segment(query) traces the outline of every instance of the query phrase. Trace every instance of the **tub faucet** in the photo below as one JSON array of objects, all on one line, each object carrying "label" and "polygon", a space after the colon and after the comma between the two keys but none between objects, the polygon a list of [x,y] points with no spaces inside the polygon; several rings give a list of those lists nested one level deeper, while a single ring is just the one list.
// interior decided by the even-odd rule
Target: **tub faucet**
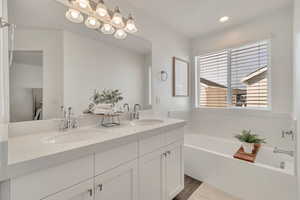
[{"label": "tub faucet", "polygon": [[294,151],[289,151],[280,149],[277,147],[275,147],[273,151],[273,153],[285,154],[290,156],[293,157],[294,157]]}]

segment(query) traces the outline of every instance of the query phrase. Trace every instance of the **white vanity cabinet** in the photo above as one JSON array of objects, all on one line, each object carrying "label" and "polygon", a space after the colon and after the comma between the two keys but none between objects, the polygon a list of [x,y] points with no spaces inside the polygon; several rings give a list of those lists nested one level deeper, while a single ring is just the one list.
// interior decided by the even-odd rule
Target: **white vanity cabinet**
[{"label": "white vanity cabinet", "polygon": [[156,151],[148,154],[140,158],[139,163],[139,199],[142,200],[164,200],[165,198],[165,193],[164,195],[165,187],[165,181],[164,176],[165,172],[165,164],[164,160],[165,158],[165,154],[162,150],[158,150]]},{"label": "white vanity cabinet", "polygon": [[[10,179],[10,200],[40,200],[57,193],[63,191],[87,180],[92,179],[94,175],[94,171],[93,162],[94,158],[92,154],[83,158],[56,166],[45,169],[32,173],[14,178]],[[69,200],[67,197],[65,200]],[[83,191],[79,191],[80,193]]]},{"label": "white vanity cabinet", "polygon": [[166,175],[166,190],[167,200],[172,200],[179,193],[184,189],[184,170],[183,149],[183,141],[179,141],[179,142],[173,144],[167,147],[166,156],[165,155],[166,165],[165,163],[166,171],[165,169]]},{"label": "white vanity cabinet", "polygon": [[140,136],[106,149],[102,150],[95,148],[91,154],[83,158],[52,167],[14,178],[10,179],[10,200],[116,200],[120,199],[125,200],[171,200],[184,188],[183,151],[183,128],[178,128],[166,131],[154,132]]},{"label": "white vanity cabinet", "polygon": [[124,164],[112,170],[101,175],[95,176],[95,200],[116,200],[120,199],[125,200],[138,200],[137,196],[138,194],[138,167],[137,160]]},{"label": "white vanity cabinet", "polygon": [[[142,155],[139,160],[139,200],[172,200],[184,187],[184,169],[183,150],[184,132],[183,128],[179,128],[171,131],[144,139],[140,141],[140,150],[146,154]],[[156,144],[157,150],[150,152],[151,144]],[[145,152],[145,149],[150,150]],[[160,147],[157,146],[161,143]]]}]

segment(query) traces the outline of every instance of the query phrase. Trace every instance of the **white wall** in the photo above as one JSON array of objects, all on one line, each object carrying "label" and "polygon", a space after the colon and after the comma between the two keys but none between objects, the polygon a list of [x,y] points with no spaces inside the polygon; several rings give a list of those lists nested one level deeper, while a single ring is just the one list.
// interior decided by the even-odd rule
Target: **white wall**
[{"label": "white wall", "polygon": [[223,137],[228,137],[232,138],[233,135],[238,133],[243,128],[250,128],[268,139],[269,145],[277,145],[290,146],[290,141],[284,142],[281,138],[281,129],[286,129],[288,130],[292,128],[292,120],[291,116],[292,110],[293,83],[292,51],[292,8],[286,8],[263,16],[244,24],[239,25],[221,32],[215,33],[200,37],[194,39],[192,43],[193,49],[193,56],[204,54],[210,52],[232,47],[236,47],[247,43],[267,39],[271,39],[272,45],[271,50],[272,57],[271,76],[272,84],[271,88],[272,104],[272,111],[263,111],[232,109],[198,109],[195,113],[195,123],[200,130],[207,134],[212,134]]},{"label": "white wall", "polygon": [[[178,33],[174,30],[154,19],[141,10],[131,5],[126,1],[115,0],[124,12],[132,12],[137,20],[139,31],[137,35],[151,42],[152,44],[152,96],[153,110],[158,113],[166,115],[167,111],[174,110],[187,110],[191,108],[191,97],[172,97],[172,57],[174,56],[190,61],[190,40],[184,36]],[[164,70],[169,73],[169,77],[168,81],[164,82],[160,81],[160,70]]]},{"label": "white wall", "polygon": [[10,122],[31,121],[33,118],[33,105],[32,88],[43,88],[43,70],[42,66],[38,66],[28,65],[20,63],[14,63],[10,69]]},{"label": "white wall", "polygon": [[148,91],[147,84],[147,66],[145,66],[145,55],[135,53],[128,50],[119,48],[69,32],[64,31],[64,105],[73,107],[76,115],[81,114],[84,109],[86,109],[89,103],[89,99],[93,94],[95,89],[99,89],[100,92],[104,89],[120,89],[123,95],[124,99],[122,103],[128,102],[131,105],[138,103],[145,106],[147,101],[147,96],[145,96],[145,90]]},{"label": "white wall", "polygon": [[62,31],[54,30],[30,29],[18,28],[15,32],[15,50],[26,51],[26,50],[37,51],[43,51],[43,118],[46,119],[57,118],[60,113],[60,108],[63,103],[63,86],[62,88],[63,80],[63,72],[62,68],[63,64],[63,35]]},{"label": "white wall", "polygon": [[300,135],[299,137],[300,131],[299,132],[300,122],[300,89],[299,91],[300,85],[300,1],[296,0],[294,2],[294,116],[297,121],[297,150],[297,164],[298,184],[298,200],[300,197],[300,145],[299,147],[300,141]]},{"label": "white wall", "polygon": [[271,90],[272,94],[272,112],[277,113],[292,113],[292,96],[293,92],[292,69],[292,22],[293,24],[292,15],[292,8],[287,8],[289,9],[280,10],[270,15],[263,16],[249,22],[225,31],[198,38],[193,41],[193,56],[200,55],[210,52],[232,47],[237,47],[241,45],[266,39],[271,39],[271,74],[272,86]]}]

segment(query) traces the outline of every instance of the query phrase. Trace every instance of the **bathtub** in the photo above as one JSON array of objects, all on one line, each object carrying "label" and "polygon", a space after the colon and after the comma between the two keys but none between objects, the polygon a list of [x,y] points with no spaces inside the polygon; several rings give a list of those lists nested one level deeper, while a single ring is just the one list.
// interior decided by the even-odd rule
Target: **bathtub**
[{"label": "bathtub", "polygon": [[[240,143],[230,140],[198,134],[186,134],[185,137],[184,153],[185,159],[185,173],[190,176],[207,183],[244,200],[297,200],[296,195],[296,178],[294,172],[294,159],[286,155],[278,154],[274,154],[272,148],[266,147],[262,147],[257,157],[256,163],[251,163],[232,158],[234,154],[240,146]],[[284,170],[282,168],[284,164]]]}]

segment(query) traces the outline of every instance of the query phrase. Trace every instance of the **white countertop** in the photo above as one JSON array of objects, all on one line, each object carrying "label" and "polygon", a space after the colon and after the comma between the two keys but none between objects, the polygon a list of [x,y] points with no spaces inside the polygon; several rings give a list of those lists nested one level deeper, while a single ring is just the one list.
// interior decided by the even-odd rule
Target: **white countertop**
[{"label": "white countertop", "polygon": [[[136,126],[131,125],[129,121],[122,121],[122,125],[110,128],[84,127],[66,132],[47,132],[10,138],[8,140],[8,159],[7,178],[16,177],[16,176],[32,172],[32,171],[48,167],[57,164],[82,157],[96,151],[100,151],[106,148],[110,148],[115,145],[119,145],[135,139],[140,136],[146,134],[150,134],[156,131],[160,131],[180,127],[185,125],[185,121],[176,119],[164,118],[162,123],[152,125]],[[81,141],[61,143],[47,143],[45,140],[54,136],[65,134],[77,134],[71,132],[76,131],[91,133],[93,137]]]}]

